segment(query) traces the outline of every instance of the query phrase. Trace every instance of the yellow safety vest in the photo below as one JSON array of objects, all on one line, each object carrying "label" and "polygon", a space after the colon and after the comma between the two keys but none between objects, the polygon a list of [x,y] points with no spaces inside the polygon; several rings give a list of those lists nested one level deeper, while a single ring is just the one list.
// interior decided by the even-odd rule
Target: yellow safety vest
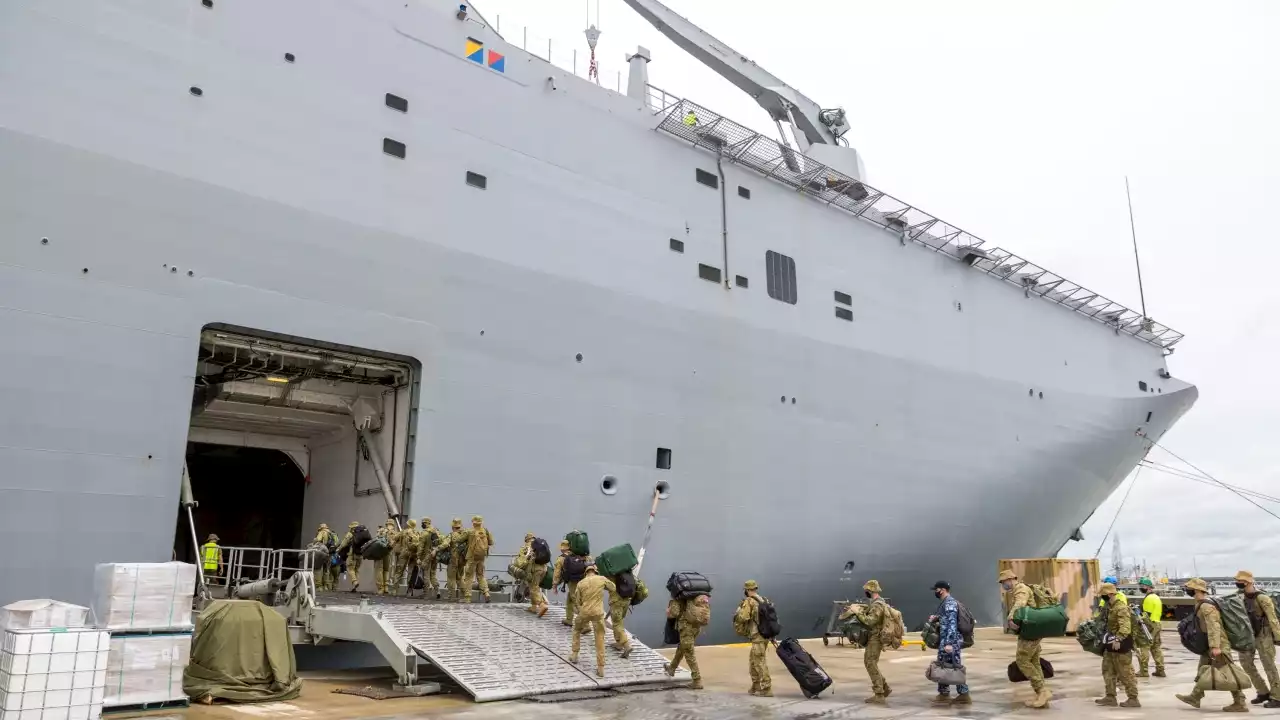
[{"label": "yellow safety vest", "polygon": [[697,117],[692,113],[688,113],[684,118],[684,124],[691,126],[696,125],[698,121]]},{"label": "yellow safety vest", "polygon": [[203,569],[206,571],[216,571],[219,565],[221,548],[215,543],[209,542],[202,546]]},{"label": "yellow safety vest", "polygon": [[1161,622],[1162,616],[1162,608],[1163,604],[1161,598],[1154,592],[1146,595],[1143,601],[1142,606],[1143,612],[1153,621],[1157,623]]}]

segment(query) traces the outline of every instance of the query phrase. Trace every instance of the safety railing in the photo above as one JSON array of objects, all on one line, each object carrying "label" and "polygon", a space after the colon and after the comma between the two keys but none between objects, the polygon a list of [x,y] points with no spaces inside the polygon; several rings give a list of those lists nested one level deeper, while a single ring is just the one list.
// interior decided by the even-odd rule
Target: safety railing
[{"label": "safety railing", "polygon": [[975,269],[1022,289],[1027,297],[1036,296],[1065,307],[1123,333],[1170,351],[1184,335],[1005,249],[986,246],[985,241],[965,231],[861,181],[799,154],[796,150],[688,100],[682,99],[652,85],[646,91],[651,111],[663,117],[657,129],[760,174],[893,232],[905,243],[909,241],[968,263]]}]

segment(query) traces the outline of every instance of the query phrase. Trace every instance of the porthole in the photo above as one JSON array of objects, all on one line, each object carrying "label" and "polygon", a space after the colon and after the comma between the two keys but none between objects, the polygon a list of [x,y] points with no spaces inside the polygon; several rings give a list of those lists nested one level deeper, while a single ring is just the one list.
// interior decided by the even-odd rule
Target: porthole
[{"label": "porthole", "polygon": [[661,481],[656,484],[655,488],[660,499],[668,499],[670,491],[669,483],[665,481]]},{"label": "porthole", "polygon": [[618,487],[618,482],[617,478],[611,475],[606,475],[601,479],[600,487],[603,494],[608,495],[613,495],[617,493]]}]

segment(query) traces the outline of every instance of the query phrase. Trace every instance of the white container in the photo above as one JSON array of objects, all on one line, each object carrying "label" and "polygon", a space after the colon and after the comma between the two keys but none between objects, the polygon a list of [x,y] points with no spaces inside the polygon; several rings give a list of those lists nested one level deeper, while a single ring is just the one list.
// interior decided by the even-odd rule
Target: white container
[{"label": "white container", "polygon": [[111,638],[107,632],[90,628],[6,630],[0,643],[0,720],[96,720],[100,717],[105,693],[105,672],[76,673],[71,671],[79,662],[91,667],[107,663]]},{"label": "white container", "polygon": [[91,605],[93,623],[98,627],[114,630],[187,630],[192,628],[192,603],[196,581],[196,565],[171,562],[167,563],[98,564],[95,569],[93,599]]},{"label": "white container", "polygon": [[49,599],[38,599],[15,602],[0,609],[0,630],[15,629],[68,628],[84,628],[89,609],[85,607]]},{"label": "white container", "polygon": [[183,687],[183,673],[189,662],[192,639],[191,633],[145,635],[116,635],[111,638],[109,657],[107,665],[104,704],[108,707],[169,702],[187,699]]}]

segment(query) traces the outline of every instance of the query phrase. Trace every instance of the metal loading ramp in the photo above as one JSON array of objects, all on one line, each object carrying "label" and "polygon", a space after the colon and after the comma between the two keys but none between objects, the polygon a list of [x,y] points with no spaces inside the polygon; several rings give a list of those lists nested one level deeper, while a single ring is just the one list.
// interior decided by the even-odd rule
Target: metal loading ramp
[{"label": "metal loading ramp", "polygon": [[632,652],[627,660],[611,647],[613,633],[607,629],[605,678],[595,677],[595,648],[592,636],[583,636],[578,665],[570,664],[571,629],[563,624],[564,608],[553,606],[542,619],[529,612],[524,604],[420,605],[375,605],[375,611],[421,656],[452,678],[479,702],[496,701],[550,693],[689,680],[688,670],[679,670],[673,679],[664,673],[665,657],[631,637]]}]

